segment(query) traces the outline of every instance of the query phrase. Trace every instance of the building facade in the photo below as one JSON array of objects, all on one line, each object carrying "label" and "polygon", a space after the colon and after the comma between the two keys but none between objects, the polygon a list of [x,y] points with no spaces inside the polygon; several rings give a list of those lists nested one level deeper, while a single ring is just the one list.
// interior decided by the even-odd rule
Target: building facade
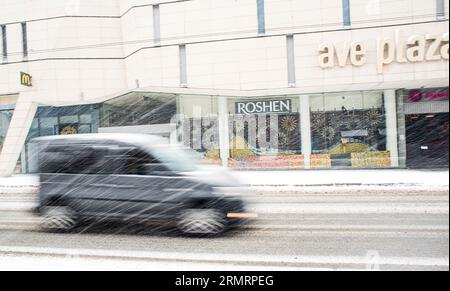
[{"label": "building facade", "polygon": [[136,132],[161,135],[192,148],[207,162],[242,169],[395,168],[448,168],[449,56],[449,0],[323,0],[319,1],[293,0],[48,0],[0,0],[0,175],[9,176],[15,171],[27,172],[31,152],[27,143],[36,136],[105,132]]}]

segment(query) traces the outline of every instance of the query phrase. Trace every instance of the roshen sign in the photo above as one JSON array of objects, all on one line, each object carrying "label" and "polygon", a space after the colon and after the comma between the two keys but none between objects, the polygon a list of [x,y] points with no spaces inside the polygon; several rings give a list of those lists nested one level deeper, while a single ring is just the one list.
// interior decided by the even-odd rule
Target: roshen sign
[{"label": "roshen sign", "polygon": [[292,100],[289,99],[285,100],[270,100],[260,101],[238,102],[235,103],[236,111],[237,114],[253,114],[276,113],[288,113],[292,111]]},{"label": "roshen sign", "polygon": [[[406,37],[403,30],[396,30],[395,38],[381,38],[377,40],[377,72],[382,75],[384,67],[394,62],[403,63],[413,63],[444,60],[449,60],[449,33],[437,34],[429,34],[425,35],[417,34]],[[345,42],[340,45],[336,45],[329,43],[324,43],[319,46],[319,63],[322,69],[333,68],[337,65],[344,67],[350,64],[354,66],[362,66],[366,64],[367,60],[367,45],[359,41],[355,41],[351,43]]]}]

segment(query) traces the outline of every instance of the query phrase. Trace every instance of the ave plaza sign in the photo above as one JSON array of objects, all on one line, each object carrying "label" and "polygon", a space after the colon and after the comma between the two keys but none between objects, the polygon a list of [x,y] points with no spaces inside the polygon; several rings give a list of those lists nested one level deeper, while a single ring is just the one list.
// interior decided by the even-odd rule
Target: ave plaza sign
[{"label": "ave plaza sign", "polygon": [[[449,33],[437,34],[416,34],[409,36],[405,36],[404,30],[400,29],[395,32],[395,38],[379,38],[376,45],[377,49],[377,72],[382,75],[384,67],[394,62],[401,63],[414,63],[445,60],[449,60]],[[330,43],[322,43],[319,48],[319,64],[321,68],[326,69],[333,68],[337,65],[341,67],[344,67],[350,64],[354,66],[362,66],[366,64],[367,60],[367,44],[360,41],[354,41],[350,43],[347,42],[337,45]]]}]

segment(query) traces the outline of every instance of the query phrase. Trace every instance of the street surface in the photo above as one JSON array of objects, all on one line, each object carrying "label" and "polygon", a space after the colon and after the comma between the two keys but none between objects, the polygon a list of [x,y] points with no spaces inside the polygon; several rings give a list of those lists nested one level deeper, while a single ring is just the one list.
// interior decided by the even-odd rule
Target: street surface
[{"label": "street surface", "polygon": [[0,212],[0,269],[48,269],[143,270],[343,270],[351,269],[369,270],[449,270],[449,189],[427,191],[423,189],[384,187],[369,189],[354,187],[310,187],[296,193],[254,190],[245,193],[251,209],[259,212],[259,217],[245,226],[224,236],[215,238],[190,238],[180,237],[168,230],[141,226],[128,227],[124,225],[100,226],[90,230],[79,229],[79,233],[66,234],[42,233],[36,226],[39,220],[22,210],[21,205],[33,204],[29,197],[20,199],[4,198],[2,203],[12,205],[11,210]]}]

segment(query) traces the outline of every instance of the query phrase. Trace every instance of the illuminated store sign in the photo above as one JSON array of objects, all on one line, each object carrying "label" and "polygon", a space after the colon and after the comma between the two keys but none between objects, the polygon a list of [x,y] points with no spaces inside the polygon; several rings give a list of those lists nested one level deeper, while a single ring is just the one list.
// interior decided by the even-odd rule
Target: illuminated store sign
[{"label": "illuminated store sign", "polygon": [[448,89],[446,90],[418,89],[414,89],[416,90],[410,90],[407,95],[407,99],[405,101],[408,103],[426,102],[435,101],[447,101],[449,98],[449,93]]}]

